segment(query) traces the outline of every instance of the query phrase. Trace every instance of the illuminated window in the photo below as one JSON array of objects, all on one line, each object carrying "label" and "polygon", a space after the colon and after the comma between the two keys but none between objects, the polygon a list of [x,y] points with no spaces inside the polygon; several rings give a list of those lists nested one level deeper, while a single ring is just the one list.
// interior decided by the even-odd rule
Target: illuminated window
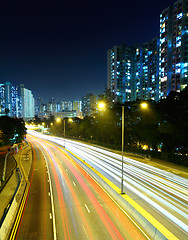
[{"label": "illuminated window", "polygon": [[177,15],[177,19],[181,19],[183,15],[182,13],[178,14]]},{"label": "illuminated window", "polygon": [[176,73],[180,73],[180,68],[178,68],[177,70],[176,68]]},{"label": "illuminated window", "polygon": [[176,42],[176,47],[180,47],[181,45],[181,41],[177,41],[179,42]]},{"label": "illuminated window", "polygon": [[165,37],[161,39],[161,43],[162,45],[165,41]]},{"label": "illuminated window", "polygon": [[176,38],[177,43],[180,39],[181,41],[181,36],[177,36],[179,37],[176,37]]}]

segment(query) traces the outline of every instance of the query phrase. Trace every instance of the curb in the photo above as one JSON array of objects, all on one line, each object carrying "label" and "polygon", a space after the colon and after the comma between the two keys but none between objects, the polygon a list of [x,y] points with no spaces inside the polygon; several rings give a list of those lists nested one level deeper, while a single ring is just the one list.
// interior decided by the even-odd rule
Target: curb
[{"label": "curb", "polygon": [[[20,180],[16,188],[15,192],[8,205],[6,209],[6,213],[2,223],[2,226],[0,228],[0,240],[15,239],[17,230],[19,225],[26,201],[30,186],[30,183],[29,178],[32,167],[32,163],[31,161],[31,166],[28,175],[28,177],[20,161],[20,168],[17,168],[18,175]],[[29,146],[31,151],[31,146],[27,143],[21,150],[21,154],[19,160],[19,162],[23,152],[23,150],[25,150]],[[31,152],[31,160],[32,158],[32,150]],[[22,195],[21,199],[20,200],[20,195]],[[24,185],[25,182],[25,186]]]}]

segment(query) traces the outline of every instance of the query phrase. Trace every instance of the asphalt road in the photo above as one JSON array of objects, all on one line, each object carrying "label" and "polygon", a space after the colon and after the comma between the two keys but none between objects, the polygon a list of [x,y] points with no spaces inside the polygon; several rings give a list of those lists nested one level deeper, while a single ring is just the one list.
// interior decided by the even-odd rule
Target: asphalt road
[{"label": "asphalt road", "polygon": [[[153,216],[172,233],[179,239],[188,239],[188,179],[180,176],[178,174],[173,174],[171,170],[175,171],[175,170],[166,168],[166,171],[160,169],[144,163],[134,160],[130,158],[124,157],[124,170],[123,174],[124,178],[124,191],[129,196]],[[119,155],[101,148],[94,146],[78,142],[60,138],[39,134],[38,136],[42,138],[48,139],[66,148],[89,164],[95,169],[96,169],[117,186],[120,187],[121,173],[121,155]]]},{"label": "asphalt road", "polygon": [[[27,203],[20,227],[17,239],[85,239],[94,239],[98,240],[117,239],[117,240],[124,239],[148,239],[144,232],[139,228],[113,200],[94,180],[89,174],[62,149],[50,142],[33,137],[28,139],[34,147],[34,155],[35,161],[32,181]],[[49,178],[50,178],[52,187],[52,197],[49,188]],[[48,176],[46,164],[49,166],[50,177]],[[48,218],[51,212],[52,219]],[[51,205],[51,197],[54,206]],[[54,207],[54,215],[51,209]]]},{"label": "asphalt road", "polygon": [[50,220],[50,213],[52,212],[51,207],[51,203],[49,195],[49,186],[47,170],[44,159],[40,151],[37,146],[33,143],[33,170],[31,180],[31,185],[26,203],[26,204],[19,228],[17,234],[16,239],[22,240],[29,239],[34,239],[43,240],[41,239],[52,240],[53,238],[52,218]]}]

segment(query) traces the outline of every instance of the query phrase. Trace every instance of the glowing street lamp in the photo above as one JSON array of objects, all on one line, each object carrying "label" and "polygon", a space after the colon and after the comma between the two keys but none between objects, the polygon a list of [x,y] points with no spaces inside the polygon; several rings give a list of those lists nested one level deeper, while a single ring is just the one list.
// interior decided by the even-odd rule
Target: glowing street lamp
[{"label": "glowing street lamp", "polygon": [[141,102],[141,106],[144,110],[145,109],[148,107],[148,104],[144,102],[142,104]]},{"label": "glowing street lamp", "polygon": [[[124,114],[125,116],[124,111],[124,106],[122,106],[122,170],[121,185],[121,194],[124,194],[123,187],[123,159],[124,145],[124,123],[125,125],[124,120]],[[140,105],[143,109],[147,109],[148,105],[146,102],[141,103]]]},{"label": "glowing street lamp", "polygon": [[104,110],[105,108],[105,103],[104,102],[100,102],[98,103],[98,107],[100,110]]},{"label": "glowing street lamp", "polygon": [[[64,137],[65,139],[66,126],[66,120],[64,118]],[[70,118],[68,120],[70,123],[74,121],[72,120],[74,119]]]},{"label": "glowing street lamp", "polygon": [[56,122],[58,123],[61,122],[61,118],[56,118]]}]

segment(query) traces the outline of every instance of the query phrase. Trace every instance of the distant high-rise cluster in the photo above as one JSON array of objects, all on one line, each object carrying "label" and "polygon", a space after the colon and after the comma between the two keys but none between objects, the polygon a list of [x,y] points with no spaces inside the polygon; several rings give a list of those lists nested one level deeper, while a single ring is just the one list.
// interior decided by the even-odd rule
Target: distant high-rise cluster
[{"label": "distant high-rise cluster", "polygon": [[7,82],[4,84],[0,84],[0,116],[7,115],[11,117],[25,118],[23,119],[28,120],[33,118],[35,113],[34,108],[34,98],[32,93],[31,90],[25,88],[23,84],[19,86],[15,86],[10,83],[11,82]]},{"label": "distant high-rise cluster", "polygon": [[187,0],[178,0],[170,7],[162,11],[160,15],[160,36],[142,45],[132,47],[128,47],[123,45],[119,46],[114,46],[113,48],[108,50],[107,57],[107,87],[111,92],[114,101],[118,101],[122,102],[131,101],[138,99],[151,99],[157,101],[162,98],[164,98],[168,95],[170,91],[182,91],[188,84],[188,4]]},{"label": "distant high-rise cluster", "polygon": [[53,115],[56,118],[63,118],[67,117],[69,118],[76,117],[81,118],[86,116],[90,116],[96,112],[97,100],[97,96],[91,93],[89,93],[84,96],[83,96],[81,100],[66,101],[56,102],[54,98],[51,98],[47,103],[43,103],[43,101],[40,97],[36,99],[35,111],[36,115],[41,118],[48,118]]},{"label": "distant high-rise cluster", "polygon": [[41,118],[49,118],[52,114],[55,118],[60,117],[62,118],[67,117],[82,117],[82,103],[80,100],[68,101],[57,101],[53,98],[50,99],[47,103],[43,103],[43,102],[42,98],[37,98],[36,100],[35,111],[36,115],[37,115]]}]

